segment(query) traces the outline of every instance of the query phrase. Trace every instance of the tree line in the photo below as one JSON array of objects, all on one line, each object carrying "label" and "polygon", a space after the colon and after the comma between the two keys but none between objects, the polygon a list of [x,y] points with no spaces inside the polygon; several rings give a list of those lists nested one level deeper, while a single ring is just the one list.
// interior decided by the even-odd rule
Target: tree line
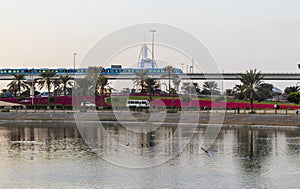
[{"label": "tree line", "polygon": [[[74,78],[69,75],[63,75],[57,76],[56,72],[47,71],[39,74],[39,78],[27,82],[24,74],[13,74],[13,80],[7,85],[8,89],[2,89],[2,93],[13,93],[15,97],[19,96],[29,96],[31,86],[40,90],[44,88],[48,91],[48,99],[50,99],[51,89],[53,89],[54,95],[71,95],[73,88],[79,94],[83,96],[87,96],[91,95],[102,96],[110,89],[108,79],[106,76],[100,74],[103,67],[88,67],[88,73],[84,78],[78,79],[74,83]],[[263,74],[255,69],[252,70],[248,70],[244,73],[238,75],[238,79],[241,83],[235,85],[233,89],[227,89],[223,94],[220,90],[216,81],[205,81],[202,86],[202,87],[197,83],[186,82],[181,84],[181,89],[184,94],[209,95],[218,95],[232,97],[236,99],[250,100],[251,112],[253,112],[253,100],[263,101],[276,95],[280,95],[275,92],[274,93],[272,84],[263,82]],[[133,82],[136,86],[136,93],[148,94],[150,102],[155,94],[167,94],[173,97],[172,99],[179,93],[180,77],[175,72],[175,68],[169,65],[164,68],[164,73],[159,79],[167,81],[166,86],[166,93],[160,89],[161,82],[157,79],[150,77],[149,76],[146,69],[136,73]],[[288,101],[299,104],[300,100],[300,86],[291,86],[285,88],[284,92],[287,96]],[[172,101],[172,107],[175,102]],[[104,101],[102,97],[102,105]]]}]

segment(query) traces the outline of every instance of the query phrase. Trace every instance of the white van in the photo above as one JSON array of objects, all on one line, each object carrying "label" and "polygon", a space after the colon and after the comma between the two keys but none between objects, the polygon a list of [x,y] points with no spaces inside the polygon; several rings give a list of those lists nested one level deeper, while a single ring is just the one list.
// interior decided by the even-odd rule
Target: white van
[{"label": "white van", "polygon": [[[88,107],[94,107],[95,109],[96,105],[97,104],[92,103],[87,101],[86,103],[85,101],[85,106]],[[81,106],[84,106],[84,102],[81,102]]]},{"label": "white van", "polygon": [[146,108],[150,107],[150,104],[148,100],[127,100],[126,105],[126,107],[141,107]]}]

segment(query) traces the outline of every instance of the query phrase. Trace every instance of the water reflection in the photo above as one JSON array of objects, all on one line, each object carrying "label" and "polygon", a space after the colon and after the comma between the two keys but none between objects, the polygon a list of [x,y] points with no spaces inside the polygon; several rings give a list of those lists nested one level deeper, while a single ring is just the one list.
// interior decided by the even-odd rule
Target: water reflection
[{"label": "water reflection", "polygon": [[[0,156],[0,185],[4,183],[8,186],[17,186],[13,184],[24,182],[17,173],[21,170],[30,176],[44,174],[46,178],[56,175],[53,180],[58,182],[59,177],[67,177],[66,186],[72,188],[73,184],[86,181],[73,175],[89,176],[94,179],[105,179],[107,174],[113,177],[112,173],[120,176],[118,183],[130,182],[129,187],[146,188],[163,186],[167,181],[170,187],[196,187],[203,183],[210,184],[211,188],[224,188],[230,184],[231,188],[260,187],[271,187],[276,185],[284,187],[284,185],[292,186],[296,185],[300,169],[300,131],[296,129],[292,130],[233,128],[223,128],[214,144],[209,149],[213,154],[210,158],[200,149],[205,131],[204,127],[194,128],[193,136],[182,152],[178,153],[179,144],[191,135],[191,130],[168,126],[162,126],[151,132],[143,132],[143,126],[139,133],[117,124],[106,124],[103,128],[91,123],[87,129],[81,133],[73,123],[6,123],[0,125],[0,143],[1,147]],[[136,157],[130,160],[135,161],[154,161],[165,156],[170,156],[170,160],[160,166],[149,170],[156,170],[155,174],[148,175],[149,169],[138,173],[156,181],[145,186],[141,177],[136,175],[136,172],[116,167],[99,158],[98,154],[114,154],[118,162],[132,157],[127,154],[132,154]],[[119,187],[109,180],[100,183],[91,182],[85,187]],[[90,135],[92,140],[88,141],[82,141],[81,134]],[[69,173],[62,173],[50,168],[54,166]],[[47,186],[48,180],[40,181],[41,186]],[[28,173],[28,165],[37,168]],[[211,183],[215,179],[219,180],[221,184]],[[42,172],[43,167],[47,169],[50,173]],[[124,178],[124,174],[128,174],[131,178]],[[174,179],[169,178],[169,174],[173,175]],[[95,173],[90,169],[96,169]],[[180,132],[175,133],[178,128]],[[29,181],[27,187],[31,186]],[[93,143],[92,147],[89,143]],[[160,148],[155,148],[160,145]],[[182,178],[182,180],[175,179]]]}]

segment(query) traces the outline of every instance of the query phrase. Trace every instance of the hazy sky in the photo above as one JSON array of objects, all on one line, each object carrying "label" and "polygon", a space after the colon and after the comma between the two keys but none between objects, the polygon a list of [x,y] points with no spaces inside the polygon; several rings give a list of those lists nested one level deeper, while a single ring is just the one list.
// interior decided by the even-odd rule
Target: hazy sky
[{"label": "hazy sky", "polygon": [[126,26],[142,23],[154,22],[172,25],[187,31],[202,41],[210,50],[215,57],[221,69],[225,71],[244,71],[255,67],[264,72],[298,72],[296,64],[300,61],[300,1],[296,0],[211,0],[207,1],[195,0],[153,0],[149,1],[137,0],[112,0],[108,1],[94,0],[83,1],[75,0],[28,0],[24,1],[8,0],[0,0],[0,54],[1,68],[36,67],[73,67],[72,58],[73,52],[77,53],[78,62],[84,55],[98,40],[116,30]]}]

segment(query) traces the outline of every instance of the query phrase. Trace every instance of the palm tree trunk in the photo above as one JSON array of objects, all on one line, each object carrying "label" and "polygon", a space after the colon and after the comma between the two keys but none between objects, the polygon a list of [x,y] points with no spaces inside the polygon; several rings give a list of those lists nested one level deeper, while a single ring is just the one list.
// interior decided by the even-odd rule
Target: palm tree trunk
[{"label": "palm tree trunk", "polygon": [[21,87],[19,82],[18,84],[18,88],[19,96],[21,96]]},{"label": "palm tree trunk", "polygon": [[103,113],[104,109],[104,99],[103,88],[101,91],[101,103],[102,109],[101,107]]},{"label": "palm tree trunk", "polygon": [[171,83],[170,85],[171,80],[170,82],[171,78],[171,76],[169,72],[168,79],[168,83],[169,81],[168,86],[169,94],[170,96]]},{"label": "palm tree trunk", "polygon": [[48,90],[48,107],[50,103],[50,86],[49,84],[47,88]]},{"label": "palm tree trunk", "polygon": [[172,94],[172,110],[174,110],[174,94]]},{"label": "palm tree trunk", "polygon": [[252,115],[254,112],[253,108],[254,110],[253,105],[253,91],[251,90],[250,94],[250,98],[251,110]]}]

